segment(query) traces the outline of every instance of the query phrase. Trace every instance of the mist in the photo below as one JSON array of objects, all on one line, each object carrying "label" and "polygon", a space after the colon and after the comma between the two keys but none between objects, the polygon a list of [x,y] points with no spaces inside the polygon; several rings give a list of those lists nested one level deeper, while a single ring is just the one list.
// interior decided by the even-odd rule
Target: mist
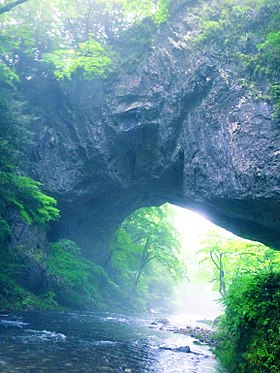
[{"label": "mist", "polygon": [[181,237],[182,253],[182,257],[185,262],[187,269],[187,278],[177,286],[173,300],[174,308],[174,312],[178,314],[185,314],[194,318],[210,319],[214,319],[219,315],[223,313],[223,307],[221,301],[221,294],[213,289],[213,282],[210,282],[211,274],[212,270],[211,266],[201,261],[201,256],[199,252],[201,249],[201,241],[207,234],[213,228],[226,238],[233,235],[229,232],[215,225],[209,221],[205,217],[186,209],[176,206],[172,206],[175,214],[174,219],[174,227],[179,233]]},{"label": "mist", "polygon": [[176,304],[176,309],[178,313],[183,313],[188,315],[192,315],[198,318],[214,319],[223,312],[223,307],[220,301],[220,294],[212,290],[212,284],[206,282],[199,282],[185,280],[177,289],[174,303]]}]

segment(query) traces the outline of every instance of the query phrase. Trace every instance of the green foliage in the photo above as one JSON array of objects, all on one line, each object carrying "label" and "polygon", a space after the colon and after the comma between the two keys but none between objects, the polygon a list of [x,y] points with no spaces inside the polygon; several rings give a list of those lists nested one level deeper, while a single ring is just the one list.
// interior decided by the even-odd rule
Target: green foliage
[{"label": "green foliage", "polygon": [[129,22],[129,19],[133,19],[135,23],[139,22],[145,18],[150,17],[154,20],[156,24],[160,25],[162,23],[167,21],[169,13],[169,6],[170,0],[159,0],[155,1],[151,0],[113,0],[110,5],[111,5],[111,12],[114,8],[119,10],[121,10],[124,19],[124,23]]},{"label": "green foliage", "polygon": [[162,305],[169,298],[172,293],[175,283],[181,280],[185,275],[186,269],[180,254],[180,247],[179,236],[172,224],[172,211],[168,205],[164,205],[160,207],[155,207],[145,208],[138,210],[132,214],[122,223],[115,236],[111,246],[111,251],[107,263],[108,273],[126,294],[130,294],[132,301],[138,300],[142,299],[142,307],[147,303],[154,304],[161,301]]},{"label": "green foliage", "polygon": [[[19,78],[16,72],[18,63],[25,61],[25,70],[30,71],[28,67],[32,67],[34,60],[46,64],[45,68],[52,70],[58,79],[71,79],[74,74],[78,74],[87,79],[92,79],[96,77],[106,77],[111,70],[117,70],[119,66],[123,64],[122,58],[126,59],[126,54],[120,54],[116,57],[117,51],[112,50],[117,44],[121,33],[139,24],[147,18],[151,19],[157,27],[168,19],[169,0],[114,0],[110,1],[98,0],[91,1],[83,0],[55,0],[51,2],[44,0],[39,2],[29,1],[20,7],[16,7],[11,11],[0,17],[0,79],[11,85]],[[22,70],[20,75],[26,74]]]},{"label": "green foliage", "polygon": [[[198,253],[203,263],[207,263],[208,271],[202,270],[207,273],[209,281],[213,282],[215,289],[219,290],[222,296],[225,296],[232,283],[239,276],[243,274],[256,274],[260,271],[262,271],[270,273],[275,267],[280,266],[280,252],[271,249],[262,244],[239,238],[235,236],[230,236],[226,237],[218,232],[217,230],[210,230],[205,236],[201,242],[202,248]],[[209,265],[211,270],[209,272]]]},{"label": "green foliage", "polygon": [[[200,25],[200,30],[196,36],[192,41],[199,48],[207,49],[211,54],[217,58],[229,58],[239,66],[239,73],[247,77],[249,72],[251,81],[256,82],[263,91],[263,96],[267,96],[274,105],[276,117],[279,113],[280,101],[279,96],[274,94],[272,87],[279,84],[280,76],[280,34],[279,30],[280,24],[280,4],[278,0],[246,0],[241,2],[238,0],[214,0],[210,1],[202,1],[202,5],[198,10],[198,17]],[[255,96],[254,91],[250,93]],[[249,94],[251,85],[249,85]]]},{"label": "green foliage", "polygon": [[[59,307],[52,294],[49,292],[40,296],[34,294],[19,283],[19,278],[26,269],[22,263],[22,259],[18,251],[6,249],[4,251],[2,246],[1,248],[0,253],[0,264],[1,268],[0,279],[0,311],[4,312],[9,311],[32,309],[57,309]],[[20,250],[22,254],[22,247]]]},{"label": "green foliage", "polygon": [[0,171],[0,191],[2,198],[2,210],[7,209],[9,210],[16,209],[28,224],[36,223],[44,224],[59,217],[59,210],[55,207],[57,202],[53,198],[42,193],[39,188],[42,185],[28,177]]},{"label": "green foliage", "polygon": [[45,224],[52,220],[58,219],[59,215],[59,211],[56,207],[56,201],[51,197],[43,193],[39,188],[41,184],[25,176],[21,176],[11,172],[0,172],[0,193],[1,197],[0,208],[0,238],[3,242],[11,232],[10,227],[10,220],[12,220],[14,212],[18,212],[27,224],[39,223],[40,224]]},{"label": "green foliage", "polygon": [[81,287],[88,279],[87,268],[88,270],[88,264],[85,260],[80,260],[80,255],[79,248],[72,242],[67,240],[63,240],[51,245],[51,253],[50,257],[48,261],[48,267],[51,274],[62,278],[66,286],[72,287],[77,286],[77,288]]},{"label": "green foliage", "polygon": [[275,84],[271,86],[271,95],[275,102],[275,116],[278,117],[280,116],[280,84]]},{"label": "green foliage", "polygon": [[74,73],[81,71],[82,76],[86,79],[91,79],[95,77],[105,77],[110,70],[110,68],[112,61],[110,54],[102,44],[92,39],[85,42],[80,43],[77,49],[65,50],[57,50],[44,56],[44,61],[53,63],[55,67],[54,75],[59,79],[65,79],[63,78],[71,79]]},{"label": "green foliage", "polygon": [[49,305],[54,309],[57,305],[57,303],[55,299],[56,297],[56,295],[54,291],[48,291],[42,296],[44,297],[42,297],[45,303]]},{"label": "green foliage", "polygon": [[0,273],[0,311],[11,311],[33,309],[54,309],[59,308],[57,304],[53,299],[51,303],[49,298],[45,299],[43,297],[39,297],[33,294],[22,286],[10,275],[5,273]]},{"label": "green foliage", "polygon": [[277,373],[280,369],[280,336],[279,332],[280,316],[279,310],[280,298],[280,272],[260,273],[253,275],[246,274],[239,277],[234,281],[224,301],[226,308],[226,312],[220,323],[220,336],[222,339],[216,351],[219,358],[228,371],[232,373],[238,372],[243,373],[251,372],[256,373],[262,372]]},{"label": "green foliage", "polygon": [[158,3],[158,8],[153,18],[156,24],[159,25],[162,23],[164,23],[168,20],[169,14],[169,12],[170,0],[159,0]]},{"label": "green foliage", "polygon": [[15,88],[15,87],[14,83],[19,82],[19,78],[17,74],[16,74],[14,70],[1,61],[1,57],[0,60],[0,81],[13,88]]},{"label": "green foliage", "polygon": [[87,309],[105,309],[105,301],[109,305],[112,300],[119,295],[117,286],[110,280],[106,272],[98,265],[82,257],[80,249],[74,242],[64,239],[50,245],[48,251],[48,256],[47,267],[50,274],[53,278],[54,287],[53,290],[56,295],[56,300],[61,304],[68,307]]},{"label": "green foliage", "polygon": [[0,150],[1,154],[0,165],[0,239],[3,241],[10,233],[10,221],[15,211],[29,224],[35,223],[44,224],[59,217],[59,211],[56,207],[56,201],[51,197],[46,195],[40,190],[41,184],[26,176],[21,175],[19,171],[21,159],[24,155],[24,147],[28,146],[29,140],[29,133],[26,128],[32,117],[25,114],[20,102],[16,101],[11,94],[6,93],[10,100],[9,102],[2,97],[0,99]]},{"label": "green foliage", "polygon": [[17,165],[21,164],[21,158],[24,156],[26,147],[30,144],[30,134],[28,127],[32,120],[32,116],[26,113],[24,103],[20,101],[8,90],[1,87],[3,82],[0,79],[0,150],[1,154],[0,161],[0,170],[6,172],[15,170]]},{"label": "green foliage", "polygon": [[199,254],[207,265],[207,271],[210,275],[207,280],[213,282],[223,297],[222,302],[226,308],[225,315],[221,318],[218,337],[221,341],[216,350],[217,355],[229,373],[239,373],[279,372],[280,351],[279,347],[280,337],[279,331],[280,279],[280,252],[271,249],[259,243],[241,239],[232,235],[223,235],[212,229],[204,238],[202,242],[202,249]]},{"label": "green foliage", "polygon": [[[149,51],[157,26],[155,24],[150,18],[148,18],[137,24],[127,30],[123,30],[120,34],[117,41],[114,45],[115,57],[113,64],[114,70],[122,69],[128,72],[135,71],[139,66],[139,61],[141,61]],[[118,65],[118,68],[115,66]]]},{"label": "green foliage", "polygon": [[266,40],[265,42],[258,45],[258,50],[262,53],[261,58],[262,56],[262,64],[265,65],[267,74],[277,76],[275,77],[279,76],[280,70],[280,31],[276,32],[272,32],[267,35]]},{"label": "green foliage", "polygon": [[[0,311],[32,309],[62,309],[69,308],[74,309],[105,310],[109,308],[123,308],[123,297],[118,287],[108,276],[104,269],[93,262],[85,259],[81,254],[81,250],[74,242],[66,239],[50,244],[43,248],[30,249],[22,246],[12,248],[1,246],[0,255],[0,264],[1,268],[0,281]],[[45,286],[38,288],[37,284],[38,277],[39,275],[39,281]],[[31,276],[35,272],[35,279]]]}]

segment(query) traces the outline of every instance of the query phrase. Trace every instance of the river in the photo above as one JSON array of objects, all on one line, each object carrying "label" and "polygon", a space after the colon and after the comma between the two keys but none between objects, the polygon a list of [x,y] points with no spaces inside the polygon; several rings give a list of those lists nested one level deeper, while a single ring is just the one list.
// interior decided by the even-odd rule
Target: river
[{"label": "river", "polygon": [[[28,312],[19,314],[0,315],[0,371],[7,373],[20,372],[24,373],[35,372],[43,372],[54,373],[58,372],[129,373],[213,373],[218,371],[218,364],[207,346],[198,346],[193,344],[194,339],[190,337],[156,329],[151,328],[151,322],[155,320],[158,315],[136,316],[129,316],[111,313],[71,312]],[[201,354],[186,353],[163,349],[159,347],[177,347],[189,345],[192,351]]]}]

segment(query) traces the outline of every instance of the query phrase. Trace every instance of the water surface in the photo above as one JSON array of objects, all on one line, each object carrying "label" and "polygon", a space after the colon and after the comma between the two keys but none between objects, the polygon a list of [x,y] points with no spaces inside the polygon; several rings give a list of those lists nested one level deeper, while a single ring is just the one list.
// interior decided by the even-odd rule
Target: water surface
[{"label": "water surface", "polygon": [[[197,346],[193,344],[193,338],[151,328],[151,322],[156,319],[157,315],[148,315],[144,317],[129,316],[111,313],[91,313],[75,312],[71,313],[57,312],[28,312],[28,313],[5,315],[0,315],[0,371],[7,373],[20,372],[25,373],[34,372],[43,372],[54,373],[58,372],[129,373],[212,373],[217,372],[217,362],[207,346]],[[176,347],[189,345],[192,351],[201,354],[184,353],[161,349],[159,347]]]}]

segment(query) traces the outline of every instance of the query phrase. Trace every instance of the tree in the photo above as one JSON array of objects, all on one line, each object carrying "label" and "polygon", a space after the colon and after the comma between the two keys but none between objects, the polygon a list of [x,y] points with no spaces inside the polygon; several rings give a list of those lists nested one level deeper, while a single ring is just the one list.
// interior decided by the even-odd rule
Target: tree
[{"label": "tree", "polygon": [[201,242],[202,248],[198,253],[202,258],[202,262],[206,262],[212,267],[212,275],[210,280],[216,284],[222,297],[225,297],[230,286],[240,274],[257,274],[259,270],[263,270],[269,272],[273,270],[274,266],[280,264],[280,253],[269,248],[262,244],[239,238],[235,236],[224,236],[216,230],[211,230],[206,235]]},{"label": "tree", "polygon": [[117,283],[136,293],[147,293],[149,288],[151,289],[152,283],[157,275],[163,273],[165,278],[160,281],[174,283],[183,278],[186,272],[186,268],[180,255],[180,240],[178,234],[172,224],[172,209],[167,204],[159,207],[142,208],[130,215],[122,224],[116,233],[111,246],[111,250],[108,256],[107,269]]},{"label": "tree", "polygon": [[28,1],[30,0],[18,0],[11,3],[8,3],[8,4],[1,7],[0,10],[0,15],[6,13],[10,11],[15,7],[22,4],[27,2]]},{"label": "tree", "polygon": [[[147,17],[157,25],[167,20],[169,0],[114,0],[110,1],[100,0],[54,0],[50,2],[46,0],[37,2],[19,0],[8,4],[0,9],[5,14],[0,20],[0,39],[1,43],[0,50],[0,75],[2,68],[15,70],[25,60],[25,71],[31,69],[34,61],[46,69],[48,73],[53,72],[58,79],[71,79],[73,75],[80,75],[87,80],[102,76],[107,77],[108,67],[113,64],[115,69],[122,65],[123,55],[118,43],[120,35],[135,25],[139,25]],[[24,8],[15,6],[26,1]]]},{"label": "tree", "polygon": [[[27,106],[18,93],[14,83],[19,79],[16,73],[4,63],[1,63],[0,57],[0,152],[1,156],[0,161],[0,240],[2,245],[9,242],[9,238],[11,234],[11,224],[16,214],[19,215],[26,224],[46,224],[51,220],[56,220],[59,216],[59,210],[57,209],[55,199],[49,196],[42,191],[42,184],[27,176],[24,171],[28,150],[32,143],[32,133],[30,130],[31,124],[35,119],[31,111]],[[0,49],[5,50],[5,46],[1,46]]]},{"label": "tree", "polygon": [[[30,141],[28,127],[28,123],[32,120],[32,116],[26,115],[23,108],[23,104],[18,101],[11,95],[9,95],[5,92],[9,98],[9,102],[2,97],[0,99],[0,150],[1,154],[0,167],[0,241],[6,241],[11,232],[10,227],[11,222],[15,213],[20,215],[27,224],[37,223],[44,224],[59,217],[59,211],[56,207],[56,200],[41,191],[41,184],[30,178],[25,175],[22,170],[22,159],[25,156],[24,151]],[[0,88],[2,82],[0,78]]]}]

